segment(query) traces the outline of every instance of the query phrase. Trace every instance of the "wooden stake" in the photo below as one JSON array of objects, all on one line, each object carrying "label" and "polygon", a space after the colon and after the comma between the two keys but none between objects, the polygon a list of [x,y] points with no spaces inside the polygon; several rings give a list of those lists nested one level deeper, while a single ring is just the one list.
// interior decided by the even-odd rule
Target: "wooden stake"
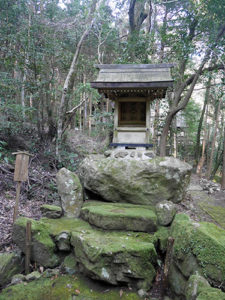
[{"label": "wooden stake", "polygon": [[168,287],[168,278],[169,270],[172,258],[172,253],[174,241],[174,238],[170,237],[168,238],[167,247],[166,257],[165,261],[164,270],[163,287],[163,294],[165,293]]},{"label": "wooden stake", "polygon": [[16,192],[16,202],[14,207],[13,222],[14,223],[17,217],[18,213],[19,199],[20,195],[21,183],[22,183],[21,181],[17,181]]},{"label": "wooden stake", "polygon": [[28,274],[29,274],[30,270],[30,265],[31,249],[31,221],[27,221],[26,228],[26,241],[25,258],[25,273]]}]

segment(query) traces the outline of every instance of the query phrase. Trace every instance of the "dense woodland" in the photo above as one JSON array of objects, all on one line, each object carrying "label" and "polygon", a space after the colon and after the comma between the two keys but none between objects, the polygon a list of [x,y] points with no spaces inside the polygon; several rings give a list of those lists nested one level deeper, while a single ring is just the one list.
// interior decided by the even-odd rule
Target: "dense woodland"
[{"label": "dense woodland", "polygon": [[166,100],[152,102],[151,110],[152,132],[151,141],[159,155],[173,155],[192,164],[199,175],[203,175],[210,179],[219,179],[225,189],[225,98],[224,94],[225,74],[225,25],[224,21],[225,7],[225,0],[91,0],[19,0],[0,0],[0,159],[8,163],[12,159],[10,150],[23,148],[33,153],[41,152],[56,167],[76,165],[77,153],[69,148],[67,137],[71,131],[76,135],[87,137],[95,142],[105,142],[101,150],[104,151],[110,141],[113,123],[113,106],[109,100],[105,99],[90,87],[90,82],[96,79],[97,71],[94,64],[129,63],[143,64],[176,63],[173,69],[174,87],[167,92]]}]

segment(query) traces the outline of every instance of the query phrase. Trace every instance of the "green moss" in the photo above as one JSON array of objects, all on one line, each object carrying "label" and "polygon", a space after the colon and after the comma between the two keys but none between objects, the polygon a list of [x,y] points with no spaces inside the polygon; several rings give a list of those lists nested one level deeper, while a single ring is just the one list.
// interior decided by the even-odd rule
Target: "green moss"
[{"label": "green moss", "polygon": [[115,204],[107,204],[98,206],[97,205],[88,207],[89,208],[83,208],[82,210],[88,209],[90,211],[89,212],[100,215],[104,216],[113,217],[122,217],[141,218],[148,218],[152,219],[156,221],[158,219],[157,218],[154,212],[148,209],[144,208],[140,206],[132,205],[127,207],[126,205],[119,205],[119,206]]},{"label": "green moss", "polygon": [[157,231],[154,235],[157,239],[158,240],[158,244],[160,251],[164,252],[162,253],[166,252],[167,248],[167,243],[169,235],[170,231],[169,233],[169,229],[168,227],[160,226]]},{"label": "green moss", "polygon": [[88,201],[84,202],[83,207],[84,208],[91,206],[98,206],[103,205],[103,206],[108,204],[111,205],[116,205],[117,207],[130,208],[139,208],[153,210],[153,211],[155,210],[155,206],[149,205],[143,205],[127,203],[111,203],[99,201],[89,200],[91,201]]},{"label": "green moss", "polygon": [[151,246],[153,249],[155,247],[152,245],[155,241],[155,237],[152,235],[144,233],[124,232],[119,231],[115,231],[107,232],[99,230],[92,230],[84,230],[83,233],[77,232],[72,232],[72,245],[74,240],[74,239],[78,238],[86,241],[87,245],[87,251],[91,253],[92,251],[95,252],[95,249],[101,248],[101,253],[112,253],[120,251],[124,252],[124,248],[127,251],[145,251],[145,249],[149,249],[151,243]]},{"label": "green moss", "polygon": [[56,236],[60,234],[61,232],[66,231],[70,232],[74,231],[78,231],[79,232],[83,230],[91,229],[91,226],[86,222],[80,219],[74,218],[69,218],[64,217],[57,219],[53,219],[43,218],[40,220],[48,229],[49,234],[53,236]]},{"label": "green moss", "polygon": [[130,282],[130,278],[133,278],[134,284],[137,283],[140,288],[148,288],[150,287],[155,275],[155,271],[153,266],[156,262],[157,255],[153,244],[151,241],[155,239],[155,237],[148,234],[141,233],[113,231],[111,232],[106,232],[98,230],[88,230],[82,234],[73,232],[71,238],[71,242],[74,247],[75,256],[79,263],[81,263],[86,271],[88,273],[93,277],[114,284],[118,284],[118,282]]},{"label": "green moss", "polygon": [[198,300],[225,300],[225,293],[224,293],[220,290],[215,288],[207,287],[209,288],[200,289],[200,292],[197,298],[195,299]]},{"label": "green moss", "polygon": [[220,206],[215,206],[204,203],[199,203],[200,208],[210,215],[219,225],[225,229],[225,208]]},{"label": "green moss", "polygon": [[12,277],[16,274],[22,272],[24,269],[23,263],[21,257],[15,253],[0,253],[0,286],[4,286],[6,283],[10,282]]},{"label": "green moss", "polygon": [[50,236],[50,233],[47,225],[40,221],[35,221],[35,220],[23,217],[21,217],[16,220],[15,225],[20,226],[26,228],[26,225],[29,220],[31,223],[31,225],[32,237],[36,240],[45,245],[50,249],[54,249],[55,247],[55,245],[53,241]]},{"label": "green moss", "polygon": [[175,239],[174,248],[174,256],[175,260],[179,261],[179,260],[183,261],[188,253],[192,253],[196,257],[198,264],[201,269],[204,276],[210,281],[218,283],[225,281],[225,231],[212,223],[208,223],[204,222],[198,223],[191,222],[187,216],[178,214],[175,218],[171,229],[172,235]]},{"label": "green moss", "polygon": [[97,285],[95,287],[92,282],[87,281],[80,277],[76,276],[60,276],[54,279],[47,278],[43,278],[34,281],[24,286],[24,283],[13,286],[3,290],[0,296],[0,300],[22,300],[26,299],[33,300],[38,300],[42,299],[47,300],[71,300],[75,299],[80,300],[119,300],[117,299],[126,300],[137,300],[141,298],[137,294],[126,291],[123,294],[121,298],[119,295],[119,289],[112,288],[104,292],[105,288],[102,288]]},{"label": "green moss", "polygon": [[61,207],[54,205],[49,205],[45,204],[40,207],[42,208],[53,211],[61,212],[62,211]]}]

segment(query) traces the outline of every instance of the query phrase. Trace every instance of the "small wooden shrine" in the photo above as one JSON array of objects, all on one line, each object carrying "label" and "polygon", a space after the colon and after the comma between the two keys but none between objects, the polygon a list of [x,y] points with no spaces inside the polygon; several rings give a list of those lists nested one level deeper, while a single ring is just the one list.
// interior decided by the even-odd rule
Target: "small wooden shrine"
[{"label": "small wooden shrine", "polygon": [[171,77],[171,68],[174,64],[117,64],[104,64],[95,66],[100,70],[96,81],[91,83],[91,87],[98,89],[98,92],[105,95],[104,96],[109,99],[115,101],[113,142],[111,146],[140,147],[150,147],[150,104],[152,100],[165,98],[167,88],[173,86],[173,81]]}]

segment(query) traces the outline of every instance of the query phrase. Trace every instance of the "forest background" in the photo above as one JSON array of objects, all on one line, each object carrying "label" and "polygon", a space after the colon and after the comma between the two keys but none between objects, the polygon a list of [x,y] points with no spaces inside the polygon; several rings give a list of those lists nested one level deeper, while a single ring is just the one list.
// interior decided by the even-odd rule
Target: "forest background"
[{"label": "forest background", "polygon": [[224,72],[225,66],[225,0],[91,0],[39,0],[0,0],[0,163],[10,164],[15,160],[11,154],[13,150],[23,149],[33,153],[35,159],[49,169],[56,169],[65,166],[75,171],[81,159],[89,152],[103,152],[110,142],[113,123],[113,105],[109,100],[105,99],[90,87],[90,82],[95,80],[98,71],[93,65],[102,63],[139,64],[175,63],[173,70],[174,86],[163,101],[156,100],[151,104],[152,128],[151,142],[159,155],[173,155],[192,164],[198,174],[220,181],[225,189],[225,99],[224,92],[225,76]]}]

